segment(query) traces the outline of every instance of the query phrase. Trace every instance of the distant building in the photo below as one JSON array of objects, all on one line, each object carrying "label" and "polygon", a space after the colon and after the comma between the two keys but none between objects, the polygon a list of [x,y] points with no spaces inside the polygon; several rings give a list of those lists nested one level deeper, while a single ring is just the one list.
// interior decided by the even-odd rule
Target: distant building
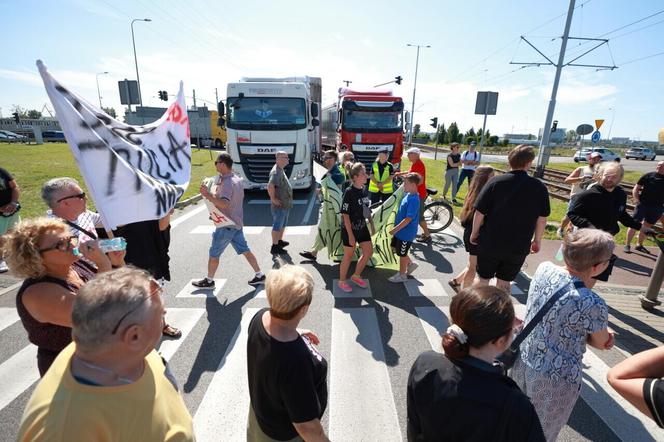
[{"label": "distant building", "polygon": [[627,144],[630,142],[630,138],[628,137],[612,137],[610,143],[613,144]]},{"label": "distant building", "polygon": [[524,140],[535,139],[535,136],[531,134],[517,134],[507,133],[503,135],[503,139],[517,139]]},{"label": "distant building", "polygon": [[47,131],[60,131],[62,130],[58,120],[55,118],[49,117],[37,119],[33,119],[21,118],[20,123],[16,123],[13,118],[0,118],[0,130],[7,130],[18,134],[32,136],[32,126],[37,126],[41,128],[42,132]]},{"label": "distant building", "polygon": [[[561,143],[565,141],[566,133],[567,133],[567,129],[563,128],[558,128],[553,132],[552,132],[549,139],[550,143]],[[541,140],[543,136],[543,130],[541,127],[539,130],[538,136],[538,140]]]}]

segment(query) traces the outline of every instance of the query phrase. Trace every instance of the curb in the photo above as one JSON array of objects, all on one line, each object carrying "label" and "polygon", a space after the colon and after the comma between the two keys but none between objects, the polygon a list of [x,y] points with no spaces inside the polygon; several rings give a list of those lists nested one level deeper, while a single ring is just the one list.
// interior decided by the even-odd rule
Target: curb
[{"label": "curb", "polygon": [[177,202],[175,206],[176,209],[182,209],[188,206],[189,205],[194,204],[201,200],[203,196],[199,193],[185,200]]}]

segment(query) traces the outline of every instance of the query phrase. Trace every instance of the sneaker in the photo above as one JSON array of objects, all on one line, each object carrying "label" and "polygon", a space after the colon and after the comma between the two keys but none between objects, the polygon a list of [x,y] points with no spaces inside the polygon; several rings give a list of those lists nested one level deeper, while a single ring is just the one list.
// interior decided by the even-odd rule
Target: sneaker
[{"label": "sneaker", "polygon": [[274,255],[277,254],[281,255],[282,254],[286,254],[287,252],[287,251],[283,249],[280,245],[276,244],[274,244],[271,246],[270,253]]},{"label": "sneaker", "polygon": [[412,262],[408,264],[406,273],[407,275],[411,275],[419,266],[420,265],[416,262]]},{"label": "sneaker", "polygon": [[560,238],[564,238],[562,237],[564,236],[562,228],[558,228],[556,232],[558,237]]},{"label": "sneaker", "polygon": [[459,203],[454,197],[451,201],[453,204],[458,205]]},{"label": "sneaker", "polygon": [[430,235],[420,235],[420,236],[416,238],[417,243],[418,242],[425,243],[431,243],[432,239]]},{"label": "sneaker", "polygon": [[193,286],[201,288],[215,288],[215,281],[207,278],[203,278],[203,279],[197,281],[193,281],[192,284]]},{"label": "sneaker", "polygon": [[408,281],[408,277],[398,272],[396,274],[388,278],[388,282],[389,281],[393,283],[403,283],[407,281]]},{"label": "sneaker", "polygon": [[0,273],[3,273],[8,272],[9,269],[5,261],[4,260],[0,260]]},{"label": "sneaker", "polygon": [[623,248],[624,253],[631,253],[631,249],[630,245],[625,245]]},{"label": "sneaker", "polygon": [[642,245],[640,244],[635,247],[635,250],[643,253],[650,254],[649,250]]},{"label": "sneaker", "polygon": [[368,287],[368,284],[361,278],[357,276],[353,275],[354,276],[351,276],[350,280],[359,287],[364,289]]},{"label": "sneaker", "polygon": [[347,293],[349,293],[353,290],[351,286],[345,281],[341,282],[341,281],[338,283],[338,287],[343,291]]},{"label": "sneaker", "polygon": [[289,244],[289,242],[281,240],[279,240],[277,245],[282,248],[284,248],[288,246]]},{"label": "sneaker", "polygon": [[309,251],[306,251],[298,253],[304,258],[311,261],[317,261],[317,256],[312,253]]},{"label": "sneaker", "polygon": [[266,277],[264,274],[260,276],[255,276],[252,280],[248,281],[248,284],[254,286],[264,283]]}]

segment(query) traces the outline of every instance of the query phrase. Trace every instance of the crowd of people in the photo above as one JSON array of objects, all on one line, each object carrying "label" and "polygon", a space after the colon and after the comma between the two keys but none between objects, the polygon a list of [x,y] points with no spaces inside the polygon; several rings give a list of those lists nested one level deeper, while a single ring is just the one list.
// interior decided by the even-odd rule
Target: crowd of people
[{"label": "crowd of people", "polygon": [[[536,155],[532,146],[517,146],[508,155],[510,171],[498,177],[491,166],[483,166],[473,144],[461,155],[456,143],[446,161],[444,197],[451,185],[453,203],[465,179],[470,185],[459,216],[469,263],[449,283],[456,293],[450,305],[450,326],[442,333],[441,352],[423,352],[412,365],[407,385],[407,432],[409,440],[555,440],[570,416],[581,389],[582,359],[588,345],[604,351],[615,345],[605,301],[593,289],[597,281],[608,281],[615,258],[614,252],[618,221],[630,228],[625,252],[638,229],[637,251],[643,247],[644,235],[664,213],[664,161],[638,181],[632,195],[638,206],[632,216],[626,210],[627,195],[619,185],[625,171],[618,163],[603,164],[595,153],[566,179],[574,194],[560,229],[563,266],[544,261],[537,269],[530,284],[524,321],[516,318],[509,290],[529,253],[539,253],[550,207],[548,191],[542,182],[527,174]],[[42,378],[26,406],[18,440],[194,440],[193,423],[167,364],[154,349],[162,337],[180,338],[181,332],[165,322],[162,285],[169,277],[170,217],[120,226],[113,232],[105,232],[99,215],[86,209],[87,195],[75,180],[63,176],[44,183],[41,196],[49,209],[44,217],[19,221],[20,188],[10,173],[0,167],[1,263],[24,279],[16,298],[17,311],[31,343],[37,346],[37,367]],[[321,421],[327,406],[327,361],[317,349],[320,340],[314,332],[297,328],[314,300],[314,278],[301,266],[285,265],[264,275],[243,234],[244,188],[229,154],[221,152],[214,163],[218,174],[212,186],[202,185],[199,193],[230,220],[213,231],[206,276],[191,283],[198,288],[214,288],[221,255],[229,244],[248,261],[254,273],[249,285],[264,284],[269,307],[259,311],[250,322],[247,343],[247,376],[251,404],[247,420],[247,440],[328,441]],[[411,168],[399,173],[381,150],[369,172],[347,152],[326,151],[322,159],[327,175],[342,193],[339,226],[344,255],[339,266],[338,288],[346,293],[368,285],[362,273],[373,254],[371,208],[395,194],[394,177],[403,179],[403,189],[389,235],[400,268],[388,281],[403,284],[419,265],[408,255],[413,242],[431,243],[423,212],[427,195],[425,166],[418,147],[406,150]],[[661,348],[630,357],[610,370],[609,382],[620,394],[664,428],[664,385],[661,380],[664,355]],[[272,215],[271,254],[286,254],[283,238],[294,196],[287,175],[288,153],[279,151],[267,185]],[[103,252],[99,240],[110,235],[126,238],[127,250]],[[300,252],[306,260],[316,260],[320,247]],[[514,356],[512,363],[500,362],[508,352]]]}]

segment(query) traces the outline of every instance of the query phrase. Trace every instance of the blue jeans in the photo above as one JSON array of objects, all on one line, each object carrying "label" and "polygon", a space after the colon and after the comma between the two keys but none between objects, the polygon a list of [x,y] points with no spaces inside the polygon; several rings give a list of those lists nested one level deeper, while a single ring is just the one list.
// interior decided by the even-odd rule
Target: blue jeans
[{"label": "blue jeans", "polygon": [[209,256],[213,258],[219,258],[227,246],[231,244],[235,251],[239,255],[250,251],[245,239],[242,229],[226,227],[222,227],[217,229],[213,232],[212,243],[209,250]]},{"label": "blue jeans", "polygon": [[457,186],[457,191],[460,189],[466,177],[468,178],[469,185],[474,175],[475,171],[470,169],[464,169],[462,168],[459,176],[459,180]]},{"label": "blue jeans", "polygon": [[272,219],[273,219],[272,231],[281,231],[286,227],[288,219],[290,209],[281,208],[279,207],[271,206]]}]

